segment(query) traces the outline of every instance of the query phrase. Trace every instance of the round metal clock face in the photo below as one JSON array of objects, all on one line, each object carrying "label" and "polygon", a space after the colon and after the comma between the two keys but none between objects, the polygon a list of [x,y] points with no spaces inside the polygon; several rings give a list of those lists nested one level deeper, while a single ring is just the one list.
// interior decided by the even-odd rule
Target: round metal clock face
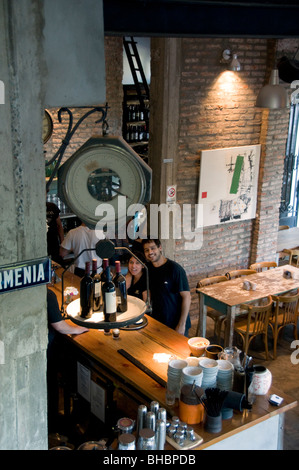
[{"label": "round metal clock face", "polygon": [[44,112],[44,114],[42,126],[42,135],[43,143],[45,144],[50,138],[52,134],[53,130],[53,123],[52,118],[50,114],[46,109]]},{"label": "round metal clock face", "polygon": [[115,222],[125,218],[127,214],[127,209],[130,205],[144,202],[147,182],[142,167],[134,155],[119,146],[96,143],[84,146],[68,161],[67,170],[63,176],[63,192],[69,206],[88,226],[93,226],[104,217],[106,222]]}]

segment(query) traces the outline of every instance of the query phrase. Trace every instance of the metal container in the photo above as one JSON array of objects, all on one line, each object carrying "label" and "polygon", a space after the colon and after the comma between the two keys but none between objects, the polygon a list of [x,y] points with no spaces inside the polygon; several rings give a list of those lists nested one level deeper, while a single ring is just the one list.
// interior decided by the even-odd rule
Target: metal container
[{"label": "metal container", "polygon": [[120,432],[123,433],[132,433],[133,429],[134,431],[135,421],[129,418],[125,417],[124,418],[120,418],[117,423],[117,426]]},{"label": "metal container", "polygon": [[135,450],[136,448],[136,443],[134,435],[133,435],[129,433],[123,433],[118,436],[118,450]]},{"label": "metal container", "polygon": [[165,408],[159,408],[158,411],[157,419],[162,419],[166,424],[167,418],[167,412]]},{"label": "metal container", "polygon": [[164,420],[160,419],[159,418],[156,422],[156,449],[159,450],[164,450],[164,447],[166,439],[166,424]]},{"label": "metal container", "polygon": [[154,432],[156,428],[156,416],[154,412],[152,411],[148,411],[146,415],[146,428],[152,429]]},{"label": "metal container", "polygon": [[139,435],[140,430],[146,427],[146,420],[147,408],[145,405],[141,405],[138,407],[137,414],[137,435]]},{"label": "metal container", "polygon": [[139,437],[137,443],[137,449],[140,450],[156,450],[156,444],[155,433],[152,429],[146,428],[144,428],[140,430]]},{"label": "metal container", "polygon": [[158,411],[160,406],[158,402],[156,401],[152,401],[150,404],[150,411],[152,411],[155,415],[157,420],[158,416]]}]

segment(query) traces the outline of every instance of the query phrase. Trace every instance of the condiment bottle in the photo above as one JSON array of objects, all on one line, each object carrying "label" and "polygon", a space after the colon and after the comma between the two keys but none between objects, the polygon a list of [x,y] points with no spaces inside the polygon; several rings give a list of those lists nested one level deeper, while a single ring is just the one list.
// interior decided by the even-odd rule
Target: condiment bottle
[{"label": "condiment bottle", "polygon": [[188,424],[197,424],[203,421],[204,413],[204,408],[200,400],[201,395],[203,394],[203,390],[199,386],[195,386],[190,384],[187,384],[182,387],[180,396],[179,407],[179,414],[180,420]]}]

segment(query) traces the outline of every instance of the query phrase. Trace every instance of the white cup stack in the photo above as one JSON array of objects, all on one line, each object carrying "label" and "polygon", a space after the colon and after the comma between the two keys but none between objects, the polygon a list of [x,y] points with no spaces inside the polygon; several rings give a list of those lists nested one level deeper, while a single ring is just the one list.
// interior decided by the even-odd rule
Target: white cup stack
[{"label": "white cup stack", "polygon": [[202,358],[204,359],[200,360],[199,364],[203,371],[203,375],[201,387],[204,389],[209,388],[214,388],[217,386],[217,382],[218,364],[216,360],[207,358]]},{"label": "white cup stack", "polygon": [[176,399],[180,397],[180,391],[181,381],[182,371],[186,366],[187,368],[188,364],[186,360],[176,359],[174,359],[169,361],[168,365],[167,376],[167,387],[175,392]]},{"label": "white cup stack", "polygon": [[200,367],[192,366],[187,366],[189,367],[185,367],[182,371],[181,380],[181,386],[190,384],[192,385],[193,383],[197,386],[201,387],[203,375],[203,371]]},{"label": "white cup stack", "polygon": [[217,387],[222,390],[232,390],[233,385],[234,369],[233,364],[231,363],[227,360],[217,360],[218,366],[217,383]]}]

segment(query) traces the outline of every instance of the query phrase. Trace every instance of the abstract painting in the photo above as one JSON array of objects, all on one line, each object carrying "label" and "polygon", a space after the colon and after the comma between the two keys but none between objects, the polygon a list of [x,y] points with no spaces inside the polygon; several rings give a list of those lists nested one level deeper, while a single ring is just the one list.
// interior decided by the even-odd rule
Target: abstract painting
[{"label": "abstract painting", "polygon": [[201,151],[201,156],[199,186],[197,218],[196,227],[209,226],[255,218],[260,155],[260,145],[245,146]]}]

